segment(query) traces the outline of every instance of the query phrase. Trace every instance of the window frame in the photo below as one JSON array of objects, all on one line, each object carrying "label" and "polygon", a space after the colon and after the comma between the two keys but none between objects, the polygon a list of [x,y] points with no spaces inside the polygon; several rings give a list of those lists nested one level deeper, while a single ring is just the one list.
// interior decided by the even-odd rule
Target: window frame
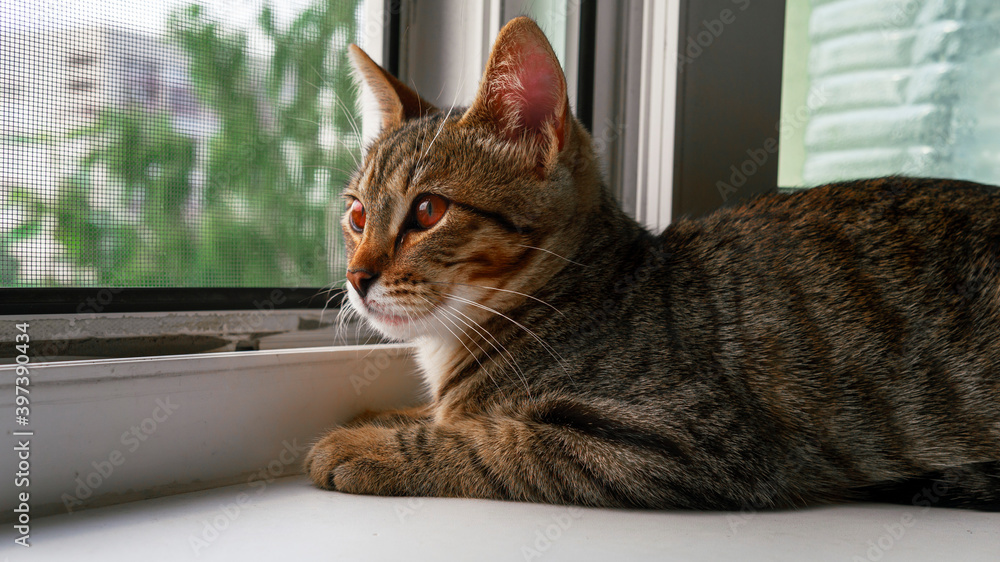
[{"label": "window frame", "polygon": [[[8,451],[24,440],[30,442],[30,511],[36,517],[192,491],[301,473],[306,449],[324,430],[347,421],[365,411],[417,405],[423,400],[422,382],[413,376],[412,350],[406,345],[319,347],[289,350],[39,363],[29,362],[30,378],[30,423],[6,432],[0,441]],[[0,403],[0,414],[12,424],[15,417],[15,365],[0,365],[0,394],[8,398]],[[24,489],[12,477],[0,483],[0,520],[10,519]],[[15,455],[5,455],[1,464],[12,474],[17,472]]]},{"label": "window frame", "polygon": [[[760,194],[775,191],[777,186],[785,14],[785,2],[750,2],[746,0],[685,0],[681,8],[678,56],[688,56],[687,47],[708,32],[712,37],[707,46],[678,72],[677,116],[674,161],[672,218],[701,216],[720,207],[732,205]],[[717,99],[733,92],[740,94],[736,103],[704,103],[704,99]],[[753,172],[746,175],[745,183],[731,181],[734,168],[744,168]],[[723,23],[722,31],[716,37],[704,22]],[[723,22],[725,10],[732,12],[731,23]]]},{"label": "window frame", "polygon": [[[199,317],[199,327],[191,330],[199,335],[233,339],[233,346],[239,347],[238,341],[250,337],[252,346],[260,334],[249,329],[262,324],[254,320],[264,311],[279,311],[284,320],[270,324],[308,325],[312,331],[313,310],[334,318],[345,297],[320,287],[190,287],[144,288],[104,287],[86,287],[0,288],[0,327],[7,323],[40,321],[49,325],[54,318],[63,318],[76,327],[112,318],[123,325],[122,331],[141,334],[139,338],[166,343],[168,348],[176,349],[176,326],[158,331],[149,328],[151,316],[169,319],[180,313],[190,313],[189,317]],[[361,44],[379,62],[394,44],[398,46],[401,0],[363,0]],[[0,334],[0,347],[6,346],[14,336],[8,329]],[[204,328],[212,311],[216,311],[218,329]],[[306,342],[314,341],[308,333],[300,337],[285,338],[287,346],[297,339]],[[58,335],[64,332],[47,328],[45,337]],[[80,338],[102,338],[104,333],[84,334]],[[235,331],[231,320],[235,317],[252,319],[235,323]],[[63,342],[57,342],[56,348],[73,347]],[[111,356],[116,352],[109,345],[106,355]],[[358,338],[348,341],[355,344],[365,340]],[[198,353],[198,346],[192,346],[190,352]],[[59,359],[46,354],[46,359]],[[290,332],[301,332],[299,327]]]},{"label": "window frame", "polygon": [[0,318],[7,316],[19,317],[54,314],[121,313],[228,310],[258,310],[265,302],[268,309],[340,308],[342,296],[328,297],[324,290],[319,288],[287,288],[273,287],[261,288],[215,287],[138,288],[102,287],[73,287],[69,288],[50,288],[0,289]]}]

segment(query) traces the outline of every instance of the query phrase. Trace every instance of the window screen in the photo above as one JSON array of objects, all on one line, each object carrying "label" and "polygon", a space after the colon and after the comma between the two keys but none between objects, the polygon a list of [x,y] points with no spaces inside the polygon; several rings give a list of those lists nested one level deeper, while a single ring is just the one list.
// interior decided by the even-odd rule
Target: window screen
[{"label": "window screen", "polygon": [[895,174],[964,179],[1000,185],[1000,36],[1000,2],[989,0],[791,0],[787,1],[779,185],[785,187],[814,185],[839,180]]},{"label": "window screen", "polygon": [[359,0],[212,0],[196,2],[184,0],[4,0],[0,10],[0,287],[324,287],[337,279],[344,266],[337,222],[342,209],[339,194],[359,154],[358,120],[344,47],[359,40]]}]

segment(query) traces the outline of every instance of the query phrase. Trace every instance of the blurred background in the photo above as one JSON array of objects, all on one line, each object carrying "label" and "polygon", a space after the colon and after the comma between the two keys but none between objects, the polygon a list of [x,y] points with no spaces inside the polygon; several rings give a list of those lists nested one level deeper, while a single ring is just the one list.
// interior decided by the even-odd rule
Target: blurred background
[{"label": "blurred background", "polygon": [[336,280],[339,229],[330,219],[341,212],[339,193],[360,154],[354,90],[345,56],[346,44],[358,41],[359,2],[355,0],[288,0],[270,5],[257,0],[136,2],[123,0],[13,0],[0,6],[0,287],[99,286],[134,287],[323,287]]},{"label": "blurred background", "polygon": [[898,174],[914,176],[966,179],[1000,185],[1000,4],[994,0],[789,0],[786,4],[785,46],[782,98],[782,125],[778,184],[783,187],[807,187],[840,180]]}]

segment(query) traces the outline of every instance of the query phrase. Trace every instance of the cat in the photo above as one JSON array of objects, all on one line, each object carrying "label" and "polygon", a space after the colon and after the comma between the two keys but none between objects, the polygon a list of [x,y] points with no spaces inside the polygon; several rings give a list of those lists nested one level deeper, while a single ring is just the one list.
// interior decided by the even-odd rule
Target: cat
[{"label": "cat", "polygon": [[565,79],[547,38],[530,18],[515,18],[502,29],[492,50],[476,97],[470,107],[438,110],[351,45],[350,56],[368,101],[380,113],[380,132],[345,190],[347,209],[342,222],[349,262],[346,304],[387,337],[415,343],[430,399],[426,406],[365,417],[322,436],[306,457],[306,473],[318,487],[362,494],[466,497],[612,507],[716,509],[777,508],[862,500],[994,509],[1000,505],[1000,201],[997,189],[963,181],[885,178],[828,185],[792,194],[770,194],[697,220],[679,219],[657,237],[622,212],[603,180],[589,135],[569,111]]}]

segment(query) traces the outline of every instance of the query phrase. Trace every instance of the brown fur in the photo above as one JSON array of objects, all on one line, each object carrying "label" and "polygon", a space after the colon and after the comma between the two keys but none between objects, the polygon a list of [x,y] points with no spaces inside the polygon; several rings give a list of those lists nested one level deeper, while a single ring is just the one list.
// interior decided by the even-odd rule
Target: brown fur
[{"label": "brown fur", "polygon": [[[966,182],[888,178],[825,186],[792,195],[771,195],[699,220],[680,220],[657,237],[645,231],[619,209],[601,179],[589,136],[566,109],[565,82],[549,46],[533,21],[519,17],[500,33],[475,102],[469,110],[442,112],[418,105],[397,125],[384,128],[346,191],[367,209],[367,224],[360,235],[344,223],[350,271],[372,276],[365,299],[352,286],[349,304],[390,337],[415,341],[428,384],[430,405],[413,411],[368,416],[321,438],[307,458],[307,472],[320,487],[357,493],[473,497],[609,506],[720,508],[773,507],[870,498],[919,503],[926,478],[942,480],[929,504],[987,508],[1000,504],[1000,197],[996,189]],[[427,230],[413,227],[414,206],[425,192],[451,201],[442,221]],[[379,99],[420,99],[372,68],[360,73]],[[524,93],[521,84],[540,84],[556,92]]]}]

